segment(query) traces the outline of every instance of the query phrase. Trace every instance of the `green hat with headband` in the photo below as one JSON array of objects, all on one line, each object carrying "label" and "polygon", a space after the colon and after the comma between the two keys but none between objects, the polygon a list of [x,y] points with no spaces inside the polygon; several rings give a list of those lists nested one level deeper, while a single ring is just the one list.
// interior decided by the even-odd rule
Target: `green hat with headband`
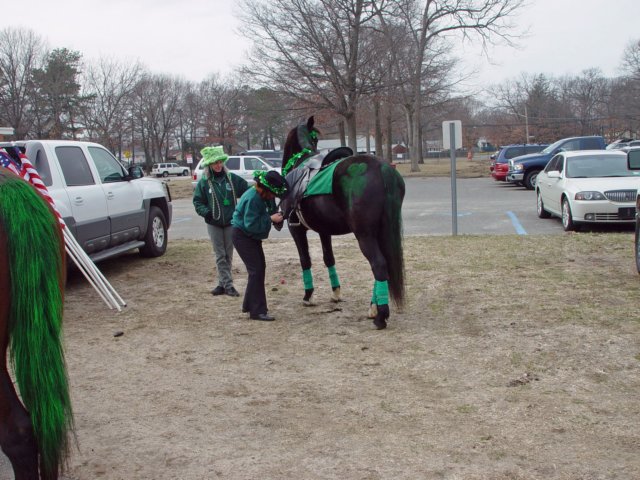
[{"label": "green hat with headband", "polygon": [[253,175],[255,179],[255,181],[274,194],[281,198],[287,195],[288,189],[288,184],[284,177],[274,170],[268,171],[262,171],[256,170]]},{"label": "green hat with headband", "polygon": [[224,151],[223,146],[215,146],[213,147],[206,147],[201,150],[201,154],[203,158],[202,166],[205,167],[219,161],[225,162],[228,158],[228,155]]}]

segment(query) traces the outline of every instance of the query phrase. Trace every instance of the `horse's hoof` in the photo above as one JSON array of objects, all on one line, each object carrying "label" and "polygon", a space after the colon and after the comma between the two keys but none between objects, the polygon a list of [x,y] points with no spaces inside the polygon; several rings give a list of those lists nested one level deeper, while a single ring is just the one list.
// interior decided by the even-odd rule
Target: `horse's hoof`
[{"label": "horse's hoof", "polygon": [[387,304],[383,304],[379,305],[371,305],[376,308],[377,314],[374,320],[374,324],[378,330],[385,329],[387,325],[386,319],[388,319],[390,314],[389,307]]},{"label": "horse's hoof", "polygon": [[335,303],[341,302],[340,287],[338,287],[332,291],[331,301]]},{"label": "horse's hoof", "polygon": [[303,305],[308,307],[310,306],[314,306],[316,305],[314,301],[310,300],[303,300]]},{"label": "horse's hoof", "polygon": [[367,318],[372,319],[376,318],[378,313],[377,305],[372,303],[369,308],[367,316]]},{"label": "horse's hoof", "polygon": [[376,318],[373,323],[376,327],[377,330],[381,330],[386,328],[387,327],[387,323],[385,320]]}]

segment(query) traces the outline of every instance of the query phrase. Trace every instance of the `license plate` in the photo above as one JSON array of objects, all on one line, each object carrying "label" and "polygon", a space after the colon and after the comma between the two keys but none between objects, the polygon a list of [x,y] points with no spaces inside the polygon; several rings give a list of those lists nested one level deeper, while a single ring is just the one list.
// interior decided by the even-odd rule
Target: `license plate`
[{"label": "license plate", "polygon": [[635,219],[635,215],[636,211],[635,207],[623,207],[625,208],[620,208],[618,209],[618,213],[619,219],[624,220],[630,220]]}]

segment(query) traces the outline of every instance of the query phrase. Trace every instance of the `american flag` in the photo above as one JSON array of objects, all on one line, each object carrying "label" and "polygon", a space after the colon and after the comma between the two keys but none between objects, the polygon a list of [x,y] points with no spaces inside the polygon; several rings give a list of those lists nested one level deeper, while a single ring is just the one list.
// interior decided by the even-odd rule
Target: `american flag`
[{"label": "american flag", "polygon": [[38,191],[51,206],[60,224],[61,229],[65,227],[65,223],[56,207],[53,199],[50,195],[44,183],[36,170],[26,156],[16,147],[8,147],[13,148],[13,152],[19,159],[19,161],[12,157],[5,148],[0,148],[0,166],[8,169],[28,182]]}]

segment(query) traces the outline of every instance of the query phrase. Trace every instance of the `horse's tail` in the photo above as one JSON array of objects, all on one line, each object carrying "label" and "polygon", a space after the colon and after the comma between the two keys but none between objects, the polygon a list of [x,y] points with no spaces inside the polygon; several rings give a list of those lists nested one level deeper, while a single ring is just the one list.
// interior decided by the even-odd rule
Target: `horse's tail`
[{"label": "horse's tail", "polygon": [[384,187],[385,198],[384,203],[384,213],[381,228],[379,232],[379,244],[386,261],[389,275],[388,283],[390,296],[398,306],[402,306],[404,302],[405,292],[404,278],[405,274],[403,252],[403,241],[401,209],[405,191],[405,185],[401,175],[387,163],[382,163],[381,171]]},{"label": "horse's tail", "polygon": [[61,339],[61,331],[63,311],[63,259],[62,240],[58,221],[46,203],[33,187],[18,178],[5,177],[2,187],[3,200],[0,213],[7,239],[11,285],[10,296],[11,300],[9,330],[10,344],[10,357],[22,400],[29,413],[40,455],[40,460],[43,477],[54,474],[69,456],[69,433],[73,427],[73,421],[66,369]]}]

